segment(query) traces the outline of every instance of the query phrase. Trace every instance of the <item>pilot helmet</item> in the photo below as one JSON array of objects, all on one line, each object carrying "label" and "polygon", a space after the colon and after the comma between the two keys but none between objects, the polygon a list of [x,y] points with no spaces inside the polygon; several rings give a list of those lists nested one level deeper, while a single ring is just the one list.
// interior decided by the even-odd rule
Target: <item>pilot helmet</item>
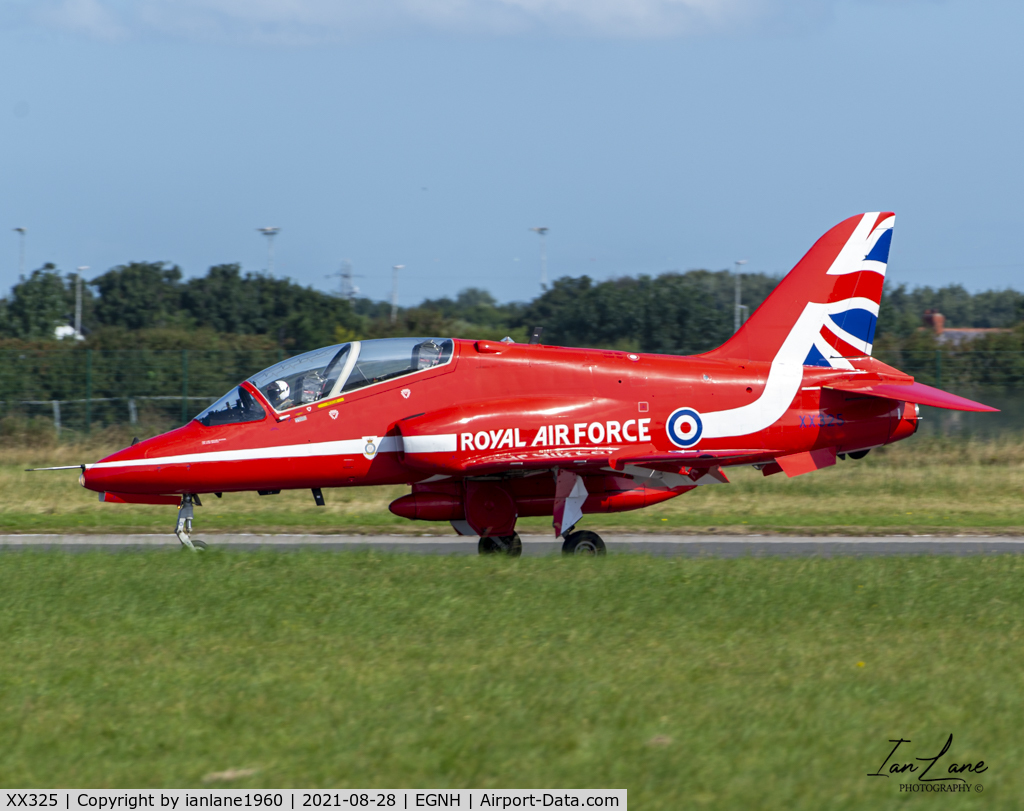
[{"label": "pilot helmet", "polygon": [[290,386],[285,380],[277,380],[268,386],[267,391],[268,397],[273,401],[278,403],[286,401],[290,394]]}]

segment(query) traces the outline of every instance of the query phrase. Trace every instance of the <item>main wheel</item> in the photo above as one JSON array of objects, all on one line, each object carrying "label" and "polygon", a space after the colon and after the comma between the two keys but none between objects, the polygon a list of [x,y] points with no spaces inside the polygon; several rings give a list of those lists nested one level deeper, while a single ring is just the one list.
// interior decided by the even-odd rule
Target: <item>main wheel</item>
[{"label": "main wheel", "polygon": [[522,544],[520,536],[515,532],[511,535],[507,536],[487,536],[479,538],[478,551],[480,555],[495,554],[500,554],[512,557],[518,557],[522,555]]},{"label": "main wheel", "polygon": [[599,535],[590,531],[578,531],[565,536],[562,549],[563,555],[585,555],[594,556],[606,554],[606,547]]}]

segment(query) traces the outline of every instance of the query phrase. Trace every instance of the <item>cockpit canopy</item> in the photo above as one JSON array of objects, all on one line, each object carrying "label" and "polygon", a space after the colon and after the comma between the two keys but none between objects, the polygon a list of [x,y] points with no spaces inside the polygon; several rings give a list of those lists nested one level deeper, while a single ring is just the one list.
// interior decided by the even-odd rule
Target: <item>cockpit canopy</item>
[{"label": "cockpit canopy", "polygon": [[233,389],[197,416],[196,420],[205,426],[212,427],[221,425],[260,421],[266,417],[266,412],[250,392],[240,386]]},{"label": "cockpit canopy", "polygon": [[[340,344],[312,351],[283,361],[252,376],[248,382],[261,392],[274,409],[279,412],[446,364],[452,359],[453,340],[441,338],[393,338]],[[205,425],[216,425],[261,419],[251,407],[240,408],[238,389],[233,391],[195,418]]]}]

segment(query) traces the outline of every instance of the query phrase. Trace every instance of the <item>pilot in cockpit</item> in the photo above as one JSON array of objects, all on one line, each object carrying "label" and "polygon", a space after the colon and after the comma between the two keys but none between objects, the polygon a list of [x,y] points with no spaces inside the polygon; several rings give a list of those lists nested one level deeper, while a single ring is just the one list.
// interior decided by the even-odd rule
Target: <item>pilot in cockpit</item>
[{"label": "pilot in cockpit", "polygon": [[291,393],[289,384],[284,380],[276,380],[264,390],[272,406],[277,410],[281,410],[291,405],[290,393]]}]

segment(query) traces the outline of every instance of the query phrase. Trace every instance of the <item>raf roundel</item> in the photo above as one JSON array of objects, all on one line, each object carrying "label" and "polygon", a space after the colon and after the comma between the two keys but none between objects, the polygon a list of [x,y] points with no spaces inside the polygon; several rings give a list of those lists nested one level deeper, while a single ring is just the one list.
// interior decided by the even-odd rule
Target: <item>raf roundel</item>
[{"label": "raf roundel", "polygon": [[667,432],[670,440],[679,447],[686,448],[693,446],[699,441],[703,430],[703,425],[699,413],[691,408],[679,408],[672,413],[667,422]]}]

